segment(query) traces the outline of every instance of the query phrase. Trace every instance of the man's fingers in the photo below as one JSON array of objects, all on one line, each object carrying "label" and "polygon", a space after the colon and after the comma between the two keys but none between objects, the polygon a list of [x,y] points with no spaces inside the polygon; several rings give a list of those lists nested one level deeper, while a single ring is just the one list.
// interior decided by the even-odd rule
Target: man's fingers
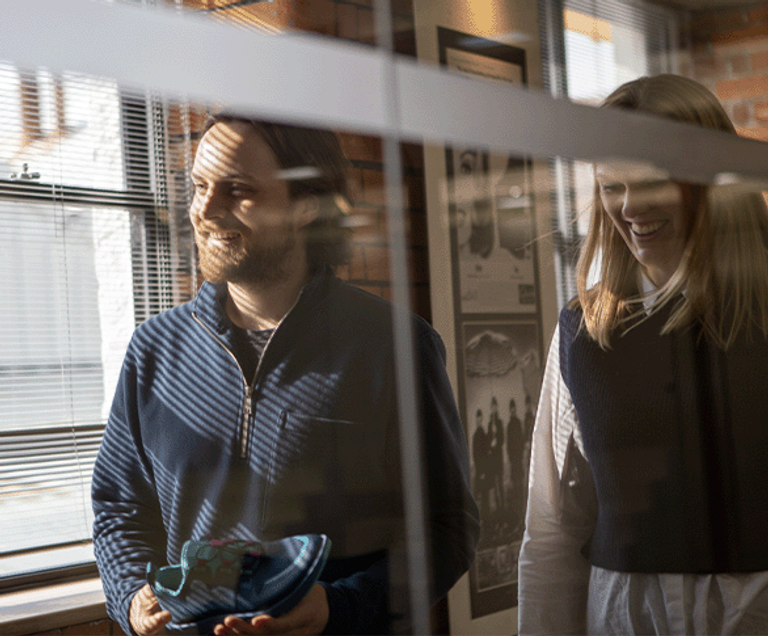
[{"label": "man's fingers", "polygon": [[151,587],[147,584],[138,591],[131,602],[130,611],[130,623],[136,633],[140,636],[155,636],[164,632],[164,626],[172,620],[172,616],[169,612],[161,610],[159,603]]},{"label": "man's fingers", "polygon": [[[265,621],[258,621],[259,617],[255,617],[250,623],[237,617],[229,616],[224,619],[222,623],[218,624],[214,629],[215,636],[231,636],[245,634],[264,634],[269,632],[262,631],[261,625]],[[263,618],[269,619],[269,617],[263,616]]]},{"label": "man's fingers", "polygon": [[164,633],[164,626],[171,621],[172,617],[170,613],[166,611],[163,611],[154,613],[145,618],[143,622],[144,630],[144,634],[147,636],[153,636]]}]

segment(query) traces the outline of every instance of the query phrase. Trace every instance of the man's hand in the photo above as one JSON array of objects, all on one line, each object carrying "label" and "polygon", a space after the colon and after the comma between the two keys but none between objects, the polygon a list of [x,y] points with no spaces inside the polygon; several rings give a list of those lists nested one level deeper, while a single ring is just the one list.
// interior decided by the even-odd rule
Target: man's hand
[{"label": "man's hand", "polygon": [[131,602],[129,615],[129,619],[131,626],[138,636],[153,636],[166,633],[164,626],[173,619],[169,612],[161,610],[158,601],[149,584],[147,584],[138,591],[134,596]]},{"label": "man's hand", "polygon": [[214,629],[215,636],[225,636],[245,634],[276,635],[288,634],[303,635],[317,635],[322,633],[328,621],[329,611],[325,589],[319,584],[315,584],[304,598],[291,610],[277,619],[264,614],[253,617],[250,622],[231,616],[225,618],[223,622],[217,625]]}]

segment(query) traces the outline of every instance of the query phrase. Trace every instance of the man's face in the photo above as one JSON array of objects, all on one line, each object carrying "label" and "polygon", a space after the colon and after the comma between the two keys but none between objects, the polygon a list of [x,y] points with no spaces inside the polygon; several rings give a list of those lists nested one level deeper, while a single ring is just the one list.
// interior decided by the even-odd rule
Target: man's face
[{"label": "man's face", "polygon": [[240,122],[217,123],[207,131],[200,143],[192,170],[192,179],[195,191],[190,211],[202,271],[207,280],[214,282],[253,283],[269,284],[284,280],[304,246],[297,243],[299,225],[290,196],[287,182],[279,177],[280,167],[274,154],[262,137],[248,124]]}]

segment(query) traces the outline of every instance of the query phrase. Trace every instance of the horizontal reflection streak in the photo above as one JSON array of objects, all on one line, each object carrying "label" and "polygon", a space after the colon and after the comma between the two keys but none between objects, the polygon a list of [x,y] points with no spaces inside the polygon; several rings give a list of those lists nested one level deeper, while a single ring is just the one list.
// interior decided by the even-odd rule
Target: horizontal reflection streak
[{"label": "horizontal reflection streak", "polygon": [[[17,62],[107,75],[129,83],[218,103],[225,102],[253,114],[323,126],[337,126],[413,140],[485,146],[492,149],[541,157],[561,156],[595,161],[616,156],[616,147],[622,147],[622,157],[665,165],[677,180],[708,182],[721,172],[763,177],[768,163],[768,144],[742,139],[726,139],[708,132],[627,113],[609,113],[545,95],[450,74],[401,59],[394,60],[396,88],[383,82],[387,53],[295,35],[267,36],[160,10],[139,10],[133,7],[72,0],[65,4],[39,0],[6,6],[2,26],[5,56]],[[392,91],[400,95],[400,123],[388,121],[382,106]],[[220,73],[220,59],[237,60],[240,72]],[[671,152],[683,139],[689,151],[683,156]],[[259,84],[242,82],[240,78],[258,73]],[[180,51],[197,50],[195,58],[180,58]],[[647,139],[666,139],[674,143],[648,144]],[[277,60],[266,68],[262,59]],[[115,51],[110,59],[102,51]],[[467,116],[482,111],[483,117]],[[80,37],[85,30],[93,37]]]}]

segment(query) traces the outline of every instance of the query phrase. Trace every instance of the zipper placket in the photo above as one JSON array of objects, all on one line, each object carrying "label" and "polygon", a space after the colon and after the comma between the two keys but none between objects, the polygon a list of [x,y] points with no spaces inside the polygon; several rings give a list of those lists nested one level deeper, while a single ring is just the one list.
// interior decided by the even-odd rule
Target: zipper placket
[{"label": "zipper placket", "polygon": [[247,453],[249,422],[252,411],[252,406],[253,386],[249,386],[242,368],[233,351],[218,337],[193,311],[192,315],[194,320],[204,328],[224,349],[233,359],[240,373],[243,386],[243,401],[242,418],[239,427],[238,435],[240,443],[240,458],[245,460]]},{"label": "zipper placket", "polygon": [[248,444],[248,436],[252,411],[252,400],[266,353],[277,331],[298,304],[304,292],[303,288],[292,306],[275,327],[265,345],[256,367],[252,384],[248,385],[247,380],[240,364],[232,350],[198,317],[196,313],[192,311],[192,316],[225,350],[232,357],[240,371],[244,391],[243,406],[243,416],[240,425],[239,437],[240,441],[240,458],[244,460],[247,456]]}]

